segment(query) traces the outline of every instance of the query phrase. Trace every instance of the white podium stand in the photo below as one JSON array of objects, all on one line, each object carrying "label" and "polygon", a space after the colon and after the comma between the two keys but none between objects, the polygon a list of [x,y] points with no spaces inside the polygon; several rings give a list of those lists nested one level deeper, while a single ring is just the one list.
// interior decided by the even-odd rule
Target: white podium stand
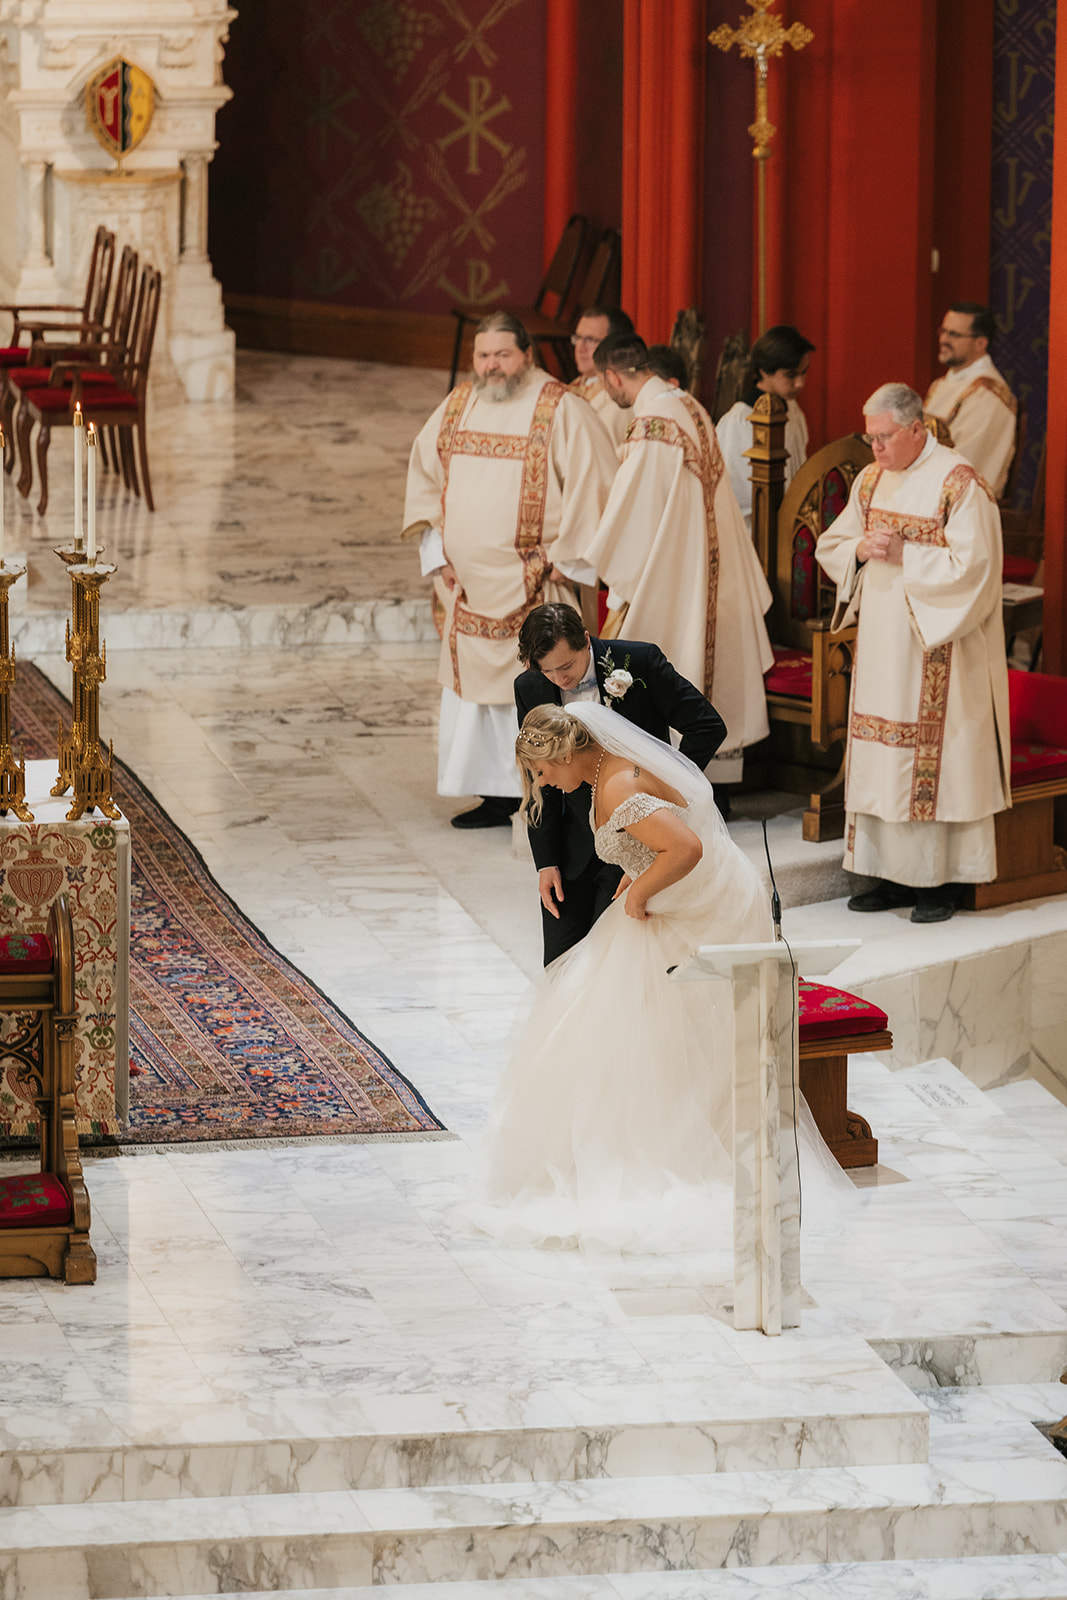
[{"label": "white podium stand", "polygon": [[733,1093],[734,1233],[734,1322],[737,1329],[758,1329],[771,1336],[800,1323],[799,1176],[797,1166],[794,1108],[798,1069],[798,975],[829,973],[860,946],[859,940],[804,940],[788,946],[783,942],[701,947],[671,974],[674,981],[704,981],[715,977],[732,979],[735,1032]]}]

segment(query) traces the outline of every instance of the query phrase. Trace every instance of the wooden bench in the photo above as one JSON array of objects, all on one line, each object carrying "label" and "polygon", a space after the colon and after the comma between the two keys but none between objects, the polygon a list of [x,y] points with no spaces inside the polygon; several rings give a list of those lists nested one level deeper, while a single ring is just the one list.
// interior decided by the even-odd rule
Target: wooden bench
[{"label": "wooden bench", "polygon": [[891,1050],[893,1043],[886,1014],[870,1002],[842,990],[800,978],[799,985],[799,1088],[829,1149],[844,1169],[876,1165],[878,1158],[878,1142],[865,1118],[847,1108],[847,1069],[849,1053]]},{"label": "wooden bench", "polygon": [[15,1019],[15,1025],[0,1041],[0,1056],[15,1062],[14,1079],[30,1089],[36,1106],[40,1151],[39,1172],[0,1177],[0,1277],[53,1276],[71,1284],[96,1282],[96,1258],[89,1241],[90,1206],[80,1160],[74,1101],[74,1058],[76,1018],[73,932],[67,896],[61,893],[50,910],[48,936],[11,932],[0,936],[0,1014]]}]

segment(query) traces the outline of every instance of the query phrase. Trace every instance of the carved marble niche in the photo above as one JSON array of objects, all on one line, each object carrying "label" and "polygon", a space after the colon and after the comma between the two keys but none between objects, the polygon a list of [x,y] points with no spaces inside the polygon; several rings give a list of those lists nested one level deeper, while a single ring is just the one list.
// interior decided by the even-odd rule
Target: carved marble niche
[{"label": "carved marble niche", "polygon": [[[207,169],[215,149],[215,115],[232,94],[222,81],[222,58],[230,22],[237,14],[222,0],[7,0],[0,0],[0,302],[80,301],[94,229],[103,222],[116,231],[118,247],[130,242],[163,273],[163,301],[153,360],[155,382],[180,381],[190,400],[232,397],[234,378],[234,336],[224,323],[221,289],[212,272],[207,239]],[[123,159],[121,172],[90,131],[85,112],[85,86],[95,72],[120,55],[150,75],[157,91],[154,115],[143,141]]]}]

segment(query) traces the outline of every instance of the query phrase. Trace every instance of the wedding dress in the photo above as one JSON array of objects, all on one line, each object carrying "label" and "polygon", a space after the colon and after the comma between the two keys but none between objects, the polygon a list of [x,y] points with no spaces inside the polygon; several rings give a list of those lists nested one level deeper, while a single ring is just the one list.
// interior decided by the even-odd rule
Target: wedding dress
[{"label": "wedding dress", "polygon": [[470,1209],[478,1226],[506,1245],[537,1244],[660,1255],[728,1247],[732,1240],[732,1094],[733,1016],[730,985],[722,980],[675,984],[668,974],[700,944],[761,941],[772,936],[768,893],[755,868],[731,840],[704,775],[686,758],[604,706],[578,703],[568,709],[609,753],[621,755],[680,795],[683,807],[642,792],[627,798],[595,832],[596,853],[636,878],[656,856],[624,828],[661,809],[680,815],[700,838],[704,856],[691,873],[648,899],[649,920],[629,918],[620,895],[581,942],[551,964],[522,1036],[500,1082],[484,1144],[481,1203]]}]

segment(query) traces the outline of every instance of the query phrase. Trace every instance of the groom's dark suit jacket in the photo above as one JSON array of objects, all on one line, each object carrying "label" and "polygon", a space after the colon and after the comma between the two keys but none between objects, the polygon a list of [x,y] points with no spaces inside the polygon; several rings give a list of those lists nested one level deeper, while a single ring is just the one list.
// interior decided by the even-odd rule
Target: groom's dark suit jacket
[{"label": "groom's dark suit jacket", "polygon": [[[726,737],[726,725],[702,693],[678,673],[655,644],[619,639],[604,641],[592,637],[591,646],[602,703],[611,704],[604,695],[605,659],[609,654],[614,668],[629,671],[635,680],[623,698],[614,702],[616,712],[638,727],[667,743],[672,728],[681,735],[681,751],[703,770]],[[583,783],[572,795],[550,788],[544,789],[541,825],[528,829],[536,867],[558,866],[564,879],[575,878],[588,865],[593,853],[593,837],[589,826],[590,786]],[[541,671],[535,668],[522,673],[514,682],[519,724],[533,707],[544,704],[562,705],[562,693]]]}]

